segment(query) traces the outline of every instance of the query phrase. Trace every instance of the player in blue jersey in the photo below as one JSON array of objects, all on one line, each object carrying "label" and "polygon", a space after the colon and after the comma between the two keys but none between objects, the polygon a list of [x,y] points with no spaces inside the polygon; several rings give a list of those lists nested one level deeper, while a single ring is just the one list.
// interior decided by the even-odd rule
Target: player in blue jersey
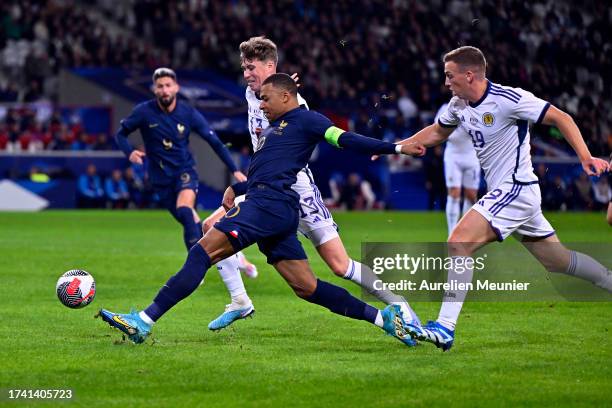
[{"label": "player in blue jersey", "polygon": [[[299,195],[290,187],[296,182],[297,174],[305,166],[317,144],[323,139],[340,148],[348,148],[364,153],[423,155],[425,150],[420,143],[410,143],[400,146],[344,131],[334,126],[330,120],[319,113],[300,108],[297,98],[297,86],[291,77],[285,74],[273,74],[264,81],[261,90],[261,107],[270,122],[258,140],[258,146],[250,164],[248,181],[229,187],[224,194],[223,203],[229,212],[189,251],[187,259],[180,271],[169,279],[149,306],[139,313],[117,314],[104,309],[99,310],[103,320],[125,333],[136,343],[142,343],[149,334],[154,323],[172,307],[195,291],[211,265],[255,243],[298,296],[309,302],[323,306],[335,313],[375,324],[407,345],[415,344],[407,335],[398,305],[387,306],[382,312],[354,297],[344,289],[317,279],[311,270],[305,253],[296,235],[299,218]],[[246,193],[246,200],[234,207],[234,197]]]},{"label": "player in blue jersey", "polygon": [[[160,198],[162,204],[183,227],[184,243],[189,250],[202,236],[199,218],[194,208],[198,187],[198,176],[195,169],[195,162],[189,150],[189,137],[192,131],[208,142],[238,181],[243,181],[247,179],[236,167],[227,148],[224,146],[201,113],[188,104],[176,98],[179,88],[175,72],[168,68],[160,68],[154,71],[152,79],[156,98],[137,105],[129,116],[122,121],[116,139],[118,145],[132,163],[142,164],[145,156],[148,160],[148,170],[150,181],[154,190]],[[133,148],[128,141],[128,135],[139,128],[146,148],[144,152]]]}]

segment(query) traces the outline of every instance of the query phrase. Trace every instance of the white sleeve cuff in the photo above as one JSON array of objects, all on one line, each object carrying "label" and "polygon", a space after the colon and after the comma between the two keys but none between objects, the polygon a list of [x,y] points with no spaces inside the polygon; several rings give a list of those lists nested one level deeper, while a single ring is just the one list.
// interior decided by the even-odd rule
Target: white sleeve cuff
[{"label": "white sleeve cuff", "polygon": [[402,149],[402,145],[396,144],[395,147],[395,152],[399,154],[400,154]]}]

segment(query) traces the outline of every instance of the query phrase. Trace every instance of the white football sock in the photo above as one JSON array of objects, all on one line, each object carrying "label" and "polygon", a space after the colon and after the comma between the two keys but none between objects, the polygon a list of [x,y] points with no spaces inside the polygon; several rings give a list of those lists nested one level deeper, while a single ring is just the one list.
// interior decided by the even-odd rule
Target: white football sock
[{"label": "white football sock", "polygon": [[449,236],[457,223],[459,219],[460,203],[460,198],[453,198],[448,194],[446,205],[446,214],[448,230],[448,234]]},{"label": "white football sock", "polygon": [[452,267],[448,270],[447,283],[453,284],[453,289],[445,291],[442,304],[437,321],[445,327],[454,330],[458,317],[460,313],[468,291],[465,289],[457,289],[460,285],[472,282],[473,274],[473,261],[469,262],[466,267],[466,260],[473,258],[462,256],[453,256]]},{"label": "white football sock", "polygon": [[411,308],[404,298],[388,290],[378,290],[374,289],[374,282],[380,278],[367,266],[351,259],[349,259],[349,265],[344,277],[344,279],[350,280],[361,286],[366,291],[370,294],[386,304],[399,304],[403,312],[408,312],[410,316],[405,316],[405,319],[418,320],[416,313]]},{"label": "white football sock", "polygon": [[237,257],[239,267],[242,268],[246,268],[247,265],[245,256],[244,255],[241,250],[234,255]]},{"label": "white football sock", "polygon": [[607,268],[591,257],[580,252],[570,251],[570,262],[565,273],[569,275],[572,275],[591,282],[597,286],[612,292],[612,272]]},{"label": "white football sock", "polygon": [[140,319],[144,321],[145,323],[149,325],[153,325],[155,322],[143,311],[142,310],[139,314]]},{"label": "white football sock", "polygon": [[376,316],[374,324],[379,327],[382,328],[383,328],[384,322],[382,315],[380,311],[378,311],[377,316]]},{"label": "white football sock", "polygon": [[217,263],[217,268],[221,278],[225,285],[232,299],[232,303],[237,303],[242,304],[246,302],[246,305],[250,304],[250,300],[246,294],[246,290],[243,283],[239,268],[240,263],[237,255],[233,255]]}]

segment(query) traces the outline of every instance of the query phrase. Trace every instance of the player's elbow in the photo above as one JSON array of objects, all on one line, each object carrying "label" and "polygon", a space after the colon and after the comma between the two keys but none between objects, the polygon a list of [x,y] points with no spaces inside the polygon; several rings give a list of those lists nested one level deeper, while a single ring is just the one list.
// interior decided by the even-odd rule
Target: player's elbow
[{"label": "player's elbow", "polygon": [[608,224],[612,226],[612,202],[611,202],[608,207],[607,216],[607,220]]}]

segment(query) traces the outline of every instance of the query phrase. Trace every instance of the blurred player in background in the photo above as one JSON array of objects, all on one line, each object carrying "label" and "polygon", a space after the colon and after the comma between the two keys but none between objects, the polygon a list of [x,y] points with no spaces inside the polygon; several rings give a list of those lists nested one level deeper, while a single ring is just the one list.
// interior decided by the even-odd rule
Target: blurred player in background
[{"label": "blurred player in background", "polygon": [[[600,287],[612,292],[612,271],[587,255],[566,249],[559,241],[554,230],[541,211],[541,196],[537,177],[534,173],[530,153],[529,123],[541,123],[557,127],[578,155],[584,171],[589,175],[600,175],[609,170],[609,163],[592,156],[571,116],[523,89],[507,87],[490,82],[486,77],[486,59],[478,48],[466,46],[455,49],[444,56],[445,82],[454,95],[447,108],[440,116],[437,122],[420,131],[405,142],[421,142],[427,147],[443,143],[458,126],[470,136],[485,176],[489,192],[464,215],[448,238],[449,253],[464,272],[460,273],[451,267],[448,272],[448,282],[456,281],[456,288],[472,280],[473,268],[463,267],[475,251],[491,242],[503,240],[513,233],[517,234],[524,245],[548,271],[572,275],[589,281]],[[468,290],[450,290],[445,292],[441,309],[437,320],[424,326],[408,324],[407,329],[414,338],[431,342],[445,351],[453,346],[455,326]]]},{"label": "blurred player in background", "polygon": [[[468,134],[459,128],[455,128],[449,137],[446,144],[444,154],[444,166],[445,180],[448,193],[446,204],[446,216],[449,236],[460,218],[460,215],[465,215],[476,201],[481,175],[480,164],[470,138]],[[448,109],[448,103],[441,107],[435,117],[435,123],[442,113]],[[461,194],[463,188],[463,204],[461,210]]]},{"label": "blurred player in background", "polygon": [[[141,164],[146,155],[148,161],[148,172],[153,191],[157,193],[162,204],[183,227],[184,244],[188,250],[203,236],[199,224],[200,220],[195,210],[195,205],[199,182],[195,167],[195,162],[189,150],[189,137],[192,131],[208,142],[238,181],[243,181],[247,179],[236,167],[228,150],[219,139],[202,114],[185,102],[176,99],[179,88],[175,72],[168,68],[157,68],[152,76],[155,98],[137,105],[129,116],[121,121],[121,125],[115,137],[117,144],[132,163]],[[128,136],[137,129],[140,130],[145,148],[144,152],[133,148],[128,141]]]},{"label": "blurred player in background", "polygon": [[[608,205],[607,214],[607,220],[608,224],[612,226],[612,199],[611,199]],[[608,176],[608,182],[611,189],[612,189],[612,172],[610,172]],[[612,169],[612,153],[610,156],[610,162],[609,164]]]},{"label": "blurred player in background", "polygon": [[[326,207],[307,164],[297,175],[297,181],[291,188],[300,195],[300,219],[298,231],[311,241],[322,258],[337,276],[354,282],[386,304],[396,304],[400,305],[404,318],[408,321],[419,320],[404,298],[386,290],[375,290],[372,283],[378,279],[368,267],[350,258],[339,236],[337,227],[330,212]],[[241,64],[247,84],[245,95],[248,105],[248,126],[254,152],[260,149],[260,135],[268,126],[269,122],[260,107],[261,101],[259,95],[263,81],[276,72],[278,61],[278,53],[276,44],[265,37],[253,37],[239,45]],[[220,270],[221,276],[229,291],[232,301],[226,308],[225,312],[210,323],[209,328],[213,330],[223,329],[234,321],[252,313],[253,305],[245,290],[240,274],[234,268],[226,267],[222,260]],[[203,224],[206,231],[225,214],[225,210],[219,207]],[[308,109],[306,101],[298,94],[299,105]],[[293,78],[297,81],[295,73]]]},{"label": "blurred player in background", "polygon": [[[331,312],[354,319],[366,321],[381,328],[409,347],[416,344],[405,331],[406,326],[398,305],[390,305],[381,311],[354,297],[347,290],[315,278],[297,234],[301,196],[290,187],[297,181],[297,174],[302,171],[317,144],[324,140],[336,147],[347,148],[363,153],[424,155],[425,149],[418,143],[398,145],[366,137],[337,128],[326,116],[300,107],[297,97],[297,86],[292,78],[285,74],[273,74],[263,81],[261,88],[261,108],[270,122],[268,127],[261,134],[249,168],[249,180],[227,188],[223,198],[223,205],[228,211],[189,252],[183,267],[163,285],[151,304],[139,313],[119,314],[103,309],[99,312],[104,321],[128,335],[133,342],[142,343],[150,334],[153,324],[173,307],[196,290],[211,265],[255,243],[298,296],[306,301],[328,308]],[[234,206],[236,195],[247,193],[244,201]],[[298,326],[291,331],[296,336],[304,335]]]}]

